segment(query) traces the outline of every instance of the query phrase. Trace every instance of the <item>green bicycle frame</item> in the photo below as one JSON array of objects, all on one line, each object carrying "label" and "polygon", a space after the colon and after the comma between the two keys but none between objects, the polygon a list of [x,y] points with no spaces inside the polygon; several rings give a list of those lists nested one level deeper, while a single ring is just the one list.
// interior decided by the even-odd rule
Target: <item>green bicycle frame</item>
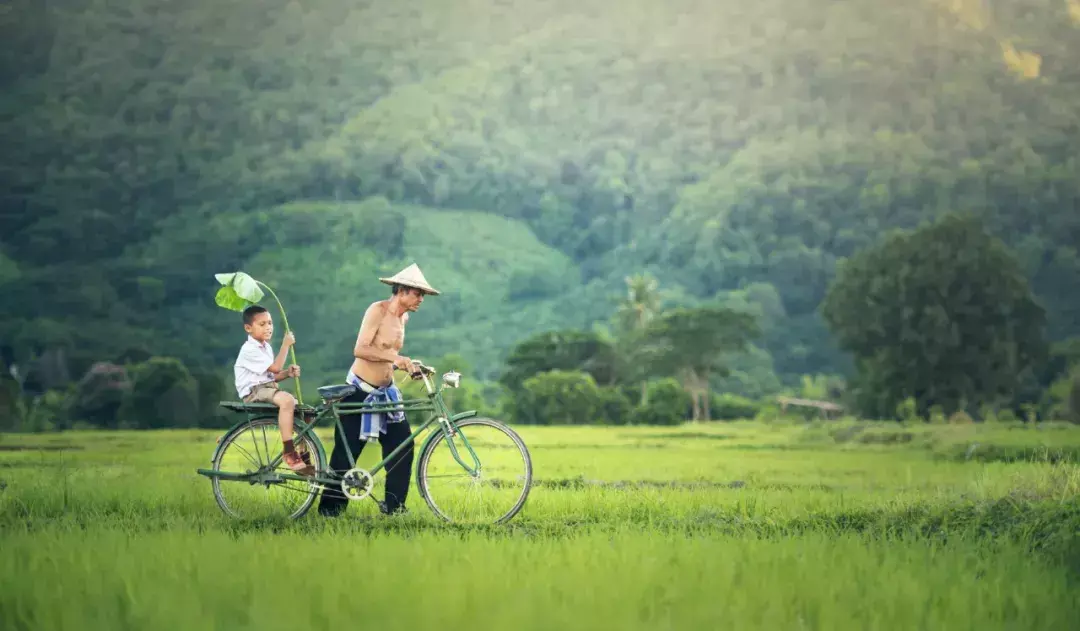
[{"label": "green bicycle frame", "polygon": [[[456,422],[477,415],[476,410],[451,415],[442,397],[442,387],[433,388],[426,373],[423,377],[428,394],[427,398],[375,404],[357,403],[325,402],[317,407],[298,406],[294,430],[298,440],[313,434],[316,426],[325,418],[332,418],[336,428],[335,439],[346,434],[340,416],[377,412],[434,412],[427,420],[396,448],[367,472],[373,477],[400,453],[414,443],[417,437],[433,425],[438,424],[441,431],[433,432],[425,441],[420,452],[432,441],[444,435],[454,458],[470,475],[475,476],[482,464],[465,436],[458,430]],[[280,452],[269,464],[252,473],[229,472],[209,469],[197,469],[198,474],[225,480],[244,481],[251,483],[265,483],[287,480],[313,482],[324,485],[339,485],[340,477],[324,477],[317,471],[315,476],[302,476],[292,473],[279,473],[274,470],[284,457]],[[268,414],[276,414],[278,407],[267,403],[242,404],[242,408],[248,413],[248,420],[236,423],[222,435],[227,436],[258,418],[264,418],[257,412],[264,409]],[[472,462],[471,466],[464,460],[451,437],[460,436]],[[320,450],[321,459],[329,464],[323,445],[316,435],[312,435],[312,441]],[[344,445],[350,468],[356,467],[356,459],[346,441]],[[305,420],[312,411],[316,415],[309,423]],[[220,444],[212,456],[212,461],[216,459]],[[233,410],[240,406],[231,403]]]}]

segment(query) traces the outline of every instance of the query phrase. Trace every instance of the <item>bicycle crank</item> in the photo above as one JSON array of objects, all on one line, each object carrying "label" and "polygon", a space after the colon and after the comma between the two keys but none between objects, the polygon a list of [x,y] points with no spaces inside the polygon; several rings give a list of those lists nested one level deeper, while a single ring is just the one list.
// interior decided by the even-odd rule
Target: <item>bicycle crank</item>
[{"label": "bicycle crank", "polygon": [[351,500],[362,500],[370,496],[373,489],[373,478],[370,473],[363,469],[355,468],[346,472],[341,481],[342,493]]}]

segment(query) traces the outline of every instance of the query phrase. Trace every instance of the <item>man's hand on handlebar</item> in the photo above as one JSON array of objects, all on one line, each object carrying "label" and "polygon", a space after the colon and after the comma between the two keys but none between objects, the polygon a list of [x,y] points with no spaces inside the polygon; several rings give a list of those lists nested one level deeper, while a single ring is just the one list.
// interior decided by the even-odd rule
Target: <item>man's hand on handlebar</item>
[{"label": "man's hand on handlebar", "polygon": [[435,374],[435,369],[425,365],[421,362],[404,356],[398,356],[396,360],[393,362],[393,366],[398,369],[407,372],[412,379],[420,379],[425,374]]},{"label": "man's hand on handlebar", "polygon": [[417,360],[410,360],[411,365],[410,376],[414,379],[420,379],[425,374],[435,374],[435,369],[429,366],[424,365],[423,363]]}]

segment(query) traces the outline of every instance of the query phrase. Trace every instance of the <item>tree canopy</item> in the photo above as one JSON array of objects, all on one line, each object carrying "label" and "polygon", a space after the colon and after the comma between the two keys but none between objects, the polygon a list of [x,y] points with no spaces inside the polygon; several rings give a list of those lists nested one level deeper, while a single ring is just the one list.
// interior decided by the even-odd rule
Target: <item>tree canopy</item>
[{"label": "tree canopy", "polygon": [[668,311],[651,322],[637,339],[641,347],[640,358],[647,363],[652,375],[681,377],[688,385],[694,400],[694,419],[709,419],[709,383],[713,374],[726,375],[730,368],[731,355],[745,351],[752,340],[760,334],[760,327],[752,314],[737,311],[724,307],[679,308]]},{"label": "tree canopy", "polygon": [[823,305],[824,316],[842,347],[856,356],[865,412],[890,417],[903,399],[914,398],[918,412],[924,417],[932,405],[940,405],[947,413],[978,410],[981,405],[1012,405],[1019,396],[1038,394],[1024,389],[1034,386],[1047,349],[1043,337],[1045,310],[1036,302],[1019,264],[1000,240],[987,234],[977,220],[968,216],[949,215],[914,231],[891,234],[881,245],[861,252],[843,263]]}]

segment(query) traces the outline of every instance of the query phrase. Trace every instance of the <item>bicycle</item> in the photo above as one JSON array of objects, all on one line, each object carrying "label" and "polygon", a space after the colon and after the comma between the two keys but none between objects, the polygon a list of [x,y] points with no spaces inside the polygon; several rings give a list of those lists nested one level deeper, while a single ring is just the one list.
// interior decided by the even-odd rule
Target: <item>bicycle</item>
[{"label": "bicycle", "polygon": [[[233,425],[220,438],[211,458],[212,469],[197,469],[197,473],[210,478],[216,502],[224,513],[237,518],[260,517],[260,508],[275,517],[284,511],[290,519],[300,519],[310,508],[320,492],[342,492],[351,502],[373,497],[375,476],[429,428],[436,428],[425,439],[416,459],[416,484],[429,509],[443,521],[459,523],[503,523],[514,517],[524,506],[532,484],[532,459],[526,446],[517,433],[500,421],[477,416],[476,410],[452,414],[443,399],[444,387],[459,388],[461,374],[447,371],[437,387],[431,382],[436,369],[414,360],[414,378],[423,380],[427,397],[375,404],[340,402],[359,390],[351,384],[318,387],[322,401],[318,406],[298,405],[295,415],[294,446],[309,465],[314,475],[300,475],[285,467],[274,404],[224,401],[218,405],[234,411],[247,413],[248,418]],[[344,444],[351,468],[341,476],[329,469],[326,452],[314,429],[323,420],[332,418],[339,434],[344,434],[341,415],[396,411],[433,414],[405,441],[368,471],[357,467],[353,452]],[[446,493],[436,492],[440,480],[455,480]],[[483,461],[477,451],[486,452]]]}]

